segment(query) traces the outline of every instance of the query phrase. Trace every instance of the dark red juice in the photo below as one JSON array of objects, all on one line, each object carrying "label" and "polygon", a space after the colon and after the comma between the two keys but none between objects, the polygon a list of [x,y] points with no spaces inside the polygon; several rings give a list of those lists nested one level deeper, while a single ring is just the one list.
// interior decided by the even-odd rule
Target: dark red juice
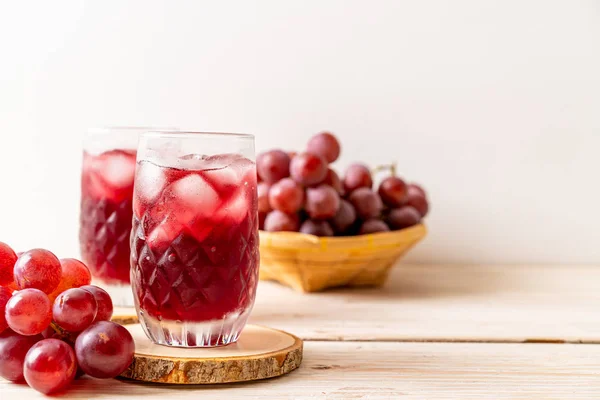
[{"label": "dark red juice", "polygon": [[130,280],[130,239],[132,215],[132,203],[136,155],[135,151],[121,150],[112,150],[96,155],[84,153],[81,186],[82,184],[80,223],[80,244],[83,261],[88,265],[94,277],[108,284],[128,284]]},{"label": "dark red juice", "polygon": [[[182,159],[179,167],[161,167],[150,161],[141,161],[138,165],[134,202],[133,232],[131,237],[132,249],[132,275],[135,300],[143,314],[156,321],[191,322],[234,321],[240,319],[242,327],[254,302],[258,275],[258,220],[256,190],[256,170],[253,162],[238,155],[222,155],[210,157]],[[220,334],[211,328],[213,333]]]}]

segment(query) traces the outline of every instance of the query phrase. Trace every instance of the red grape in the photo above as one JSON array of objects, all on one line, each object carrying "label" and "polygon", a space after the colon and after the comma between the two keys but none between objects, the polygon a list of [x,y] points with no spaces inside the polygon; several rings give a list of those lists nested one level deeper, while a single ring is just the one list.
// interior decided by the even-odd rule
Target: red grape
[{"label": "red grape", "polygon": [[413,207],[408,205],[402,207],[391,210],[387,218],[387,222],[391,228],[396,229],[401,229],[415,225],[419,223],[421,216],[417,210]]},{"label": "red grape", "polygon": [[112,378],[116,377],[128,368],[133,359],[135,347],[133,339],[129,331],[122,326],[112,322],[102,321],[94,324],[85,330],[77,337],[75,345],[75,351],[79,365],[84,372],[92,377],[103,379]]},{"label": "red grape", "polygon": [[0,286],[0,333],[4,331],[8,326],[5,316],[5,312],[6,306],[8,302],[12,296],[12,292],[7,288]]},{"label": "red grape", "polygon": [[307,148],[307,152],[314,154],[319,155],[325,159],[328,163],[332,163],[339,157],[340,151],[340,146],[339,142],[336,137],[332,134],[328,132],[323,132],[314,136],[309,140]]},{"label": "red grape", "polygon": [[269,232],[290,231],[298,231],[299,227],[299,218],[297,214],[287,214],[282,212],[278,210],[275,210],[266,215],[264,225],[264,229]]},{"label": "red grape", "polygon": [[331,186],[341,195],[345,194],[344,193],[344,189],[341,181],[339,177],[335,171],[333,169],[329,168],[327,174],[323,183]]},{"label": "red grape", "polygon": [[106,321],[110,320],[113,314],[113,304],[110,295],[106,291],[99,287],[92,285],[87,285],[79,288],[91,293],[94,297],[96,301],[98,309],[95,318],[93,322],[102,321]]},{"label": "red grape", "polygon": [[301,153],[293,158],[290,165],[290,169],[291,177],[297,182],[303,185],[308,186],[319,184],[326,178],[328,168],[326,160],[321,156],[309,153]]},{"label": "red grape", "polygon": [[301,208],[304,201],[304,192],[301,186],[291,178],[285,178],[273,184],[269,192],[268,198],[270,206],[274,209],[290,214],[297,212]]},{"label": "red grape", "polygon": [[38,289],[23,289],[13,294],[6,306],[5,314],[8,325],[12,330],[22,335],[37,335],[44,331],[50,324],[52,320],[52,305],[47,295]]},{"label": "red grape", "polygon": [[58,287],[48,296],[52,302],[60,294],[66,290],[72,288],[76,288],[90,284],[92,279],[90,271],[84,263],[78,260],[71,258],[60,259],[62,273],[62,277]]},{"label": "red grape", "polygon": [[347,169],[343,181],[344,188],[347,194],[359,188],[363,187],[368,188],[372,188],[373,183],[371,174],[369,170],[365,165],[361,164],[351,164]]},{"label": "red grape", "polygon": [[407,186],[405,182],[400,178],[394,176],[390,176],[382,181],[379,187],[378,193],[385,204],[390,207],[398,207],[402,205],[406,202],[407,198]]},{"label": "red grape", "polygon": [[24,253],[18,258],[14,268],[14,277],[20,289],[32,288],[41,290],[48,295],[57,288],[61,279],[62,271],[60,262],[56,256],[48,250],[40,249],[33,249]]},{"label": "red grape", "polygon": [[363,222],[363,223],[359,231],[360,234],[369,234],[373,233],[391,231],[387,224],[381,220],[377,219],[370,219]]},{"label": "red grape", "polygon": [[420,185],[413,183],[407,185],[410,190],[421,193],[422,196],[426,198],[427,196],[427,195],[425,191]]},{"label": "red grape", "polygon": [[44,339],[33,345],[25,357],[24,368],[24,377],[29,386],[42,393],[47,394],[57,392],[67,387],[74,379],[77,369],[77,365],[75,353],[71,347],[66,343],[57,339]]},{"label": "red grape", "polygon": [[358,215],[361,219],[365,220],[377,217],[379,216],[383,207],[382,201],[378,194],[368,188],[362,187],[353,191],[350,196],[349,200],[355,208]]},{"label": "red grape", "polygon": [[272,150],[261,154],[257,157],[257,161],[256,163],[258,175],[262,178],[262,180],[268,183],[274,183],[290,175],[290,158],[287,153],[281,150]]},{"label": "red grape", "polygon": [[308,188],[306,191],[306,204],[305,208],[311,219],[328,219],[334,217],[340,205],[340,198],[338,193],[329,185],[322,184],[314,188]]},{"label": "red grape", "polygon": [[7,330],[0,335],[0,377],[15,382],[23,381],[23,367],[25,358],[28,351],[34,344],[43,339],[40,335],[30,336],[23,336],[18,334],[11,330]]},{"label": "red grape", "polygon": [[347,231],[355,222],[357,217],[356,212],[354,207],[351,203],[346,200],[342,199],[340,202],[340,206],[336,214],[331,221],[331,224],[334,228],[337,233],[343,233]]},{"label": "red grape", "polygon": [[334,232],[331,226],[327,221],[319,220],[307,220],[300,226],[300,232],[302,233],[309,234],[321,237],[329,236],[333,236]]},{"label": "red grape", "polygon": [[413,185],[409,185],[408,187],[407,204],[415,208],[419,213],[421,217],[425,217],[429,210],[429,206],[428,202],[426,198],[423,194],[424,193],[422,189]]},{"label": "red grape", "polygon": [[79,332],[91,325],[95,318],[98,308],[94,295],[86,290],[78,288],[73,288],[67,290],[59,295],[54,302],[53,307],[53,320],[62,328],[70,332]]},{"label": "red grape", "polygon": [[257,184],[258,202],[258,211],[263,213],[267,213],[272,210],[272,209],[269,203],[269,191],[271,186],[265,182],[261,182]]},{"label": "red grape", "polygon": [[17,256],[10,246],[0,241],[0,286],[7,286],[11,284],[14,280],[13,270],[15,264],[17,260]]}]

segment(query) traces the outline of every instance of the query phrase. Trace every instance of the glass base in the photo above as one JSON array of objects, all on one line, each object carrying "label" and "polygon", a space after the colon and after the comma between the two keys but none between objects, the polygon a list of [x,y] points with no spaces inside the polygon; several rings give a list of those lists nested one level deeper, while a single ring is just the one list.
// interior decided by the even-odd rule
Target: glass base
[{"label": "glass base", "polygon": [[177,347],[215,347],[228,345],[236,342],[247,321],[250,310],[247,310],[242,313],[230,314],[223,320],[216,320],[200,322],[186,322],[167,320],[159,320],[144,313],[144,310],[138,309],[138,317],[143,328],[147,336],[156,344]]},{"label": "glass base", "polygon": [[98,279],[94,279],[91,284],[98,286],[107,291],[110,296],[115,307],[134,307],[135,305],[133,295],[132,288],[130,284],[120,284],[106,283]]}]

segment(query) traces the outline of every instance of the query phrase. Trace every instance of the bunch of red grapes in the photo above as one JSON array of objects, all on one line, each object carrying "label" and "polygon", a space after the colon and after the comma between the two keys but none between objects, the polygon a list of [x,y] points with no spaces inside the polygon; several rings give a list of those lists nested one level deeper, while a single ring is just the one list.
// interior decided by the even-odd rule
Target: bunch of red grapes
[{"label": "bunch of red grapes", "polygon": [[297,231],[318,236],[343,236],[374,233],[402,229],[418,224],[428,212],[429,206],[425,191],[417,184],[408,184],[402,179],[394,175],[395,171],[381,182],[377,190],[373,190],[373,179],[370,169],[359,163],[349,165],[342,179],[329,165],[339,158],[341,148],[338,139],[329,132],[323,132],[314,136],[309,140],[306,151],[302,153],[290,153],[279,150],[271,150],[260,154],[257,159],[259,216],[261,229],[271,232],[286,231]]},{"label": "bunch of red grapes", "polygon": [[116,377],[132,363],[134,352],[134,343],[131,335],[124,327],[109,321],[113,312],[112,298],[103,289],[91,285],[91,273],[81,261],[69,258],[60,260],[48,250],[34,249],[17,255],[7,244],[0,242],[0,377],[16,382],[25,380],[30,387],[45,394],[55,393],[64,389],[75,379],[85,374],[100,379]]}]

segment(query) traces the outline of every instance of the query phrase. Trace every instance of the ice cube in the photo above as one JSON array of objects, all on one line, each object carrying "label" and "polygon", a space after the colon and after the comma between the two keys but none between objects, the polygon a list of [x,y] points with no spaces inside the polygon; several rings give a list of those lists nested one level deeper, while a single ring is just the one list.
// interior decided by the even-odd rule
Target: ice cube
[{"label": "ice cube", "polygon": [[242,157],[240,154],[234,153],[227,153],[221,154],[206,157],[207,167],[216,169],[223,168],[229,166],[235,162]]},{"label": "ice cube", "polygon": [[217,220],[221,221],[226,218],[236,224],[238,224],[242,222],[246,216],[252,204],[248,198],[246,190],[240,189],[233,194],[225,204],[221,207],[216,216]]},{"label": "ice cube", "polygon": [[227,168],[219,169],[206,170],[199,172],[219,193],[224,194],[230,192],[240,185],[239,178],[235,171],[229,167],[225,167]]},{"label": "ice cube", "polygon": [[208,157],[201,154],[188,154],[184,156],[178,157],[176,163],[176,167],[181,169],[188,170],[197,170],[201,169],[205,162],[204,160]]},{"label": "ice cube", "polygon": [[210,184],[198,174],[191,173],[171,184],[168,190],[172,192],[173,200],[173,205],[175,206],[177,214],[189,214],[195,216],[199,215],[206,216],[210,216],[219,206],[221,202],[218,194]]},{"label": "ice cube", "polygon": [[146,239],[147,242],[154,251],[164,252],[177,237],[184,230],[184,226],[180,225],[177,221],[170,221],[169,218],[165,218],[161,223],[152,230]]},{"label": "ice cube", "polygon": [[166,183],[166,178],[164,169],[153,163],[147,161],[143,161],[138,164],[136,174],[135,191],[137,196],[147,202],[154,202],[163,191]]},{"label": "ice cube", "polygon": [[183,169],[197,171],[206,171],[223,169],[229,166],[241,156],[238,154],[225,154],[210,156],[199,154],[187,154],[187,155],[179,157],[177,161],[177,167]]},{"label": "ice cube", "polygon": [[254,174],[254,180],[256,180],[255,174],[256,175],[254,163],[251,161],[239,155],[227,155],[232,162],[226,168],[215,170],[207,170],[203,171],[203,174],[208,181],[221,193],[225,193],[245,184],[249,171]]},{"label": "ice cube", "polygon": [[165,205],[165,217],[151,233],[148,238],[149,244],[154,248],[164,248],[164,243],[170,243],[184,231],[192,235],[199,241],[204,240],[212,229],[212,219],[222,202],[214,188],[199,175],[195,173],[191,173],[176,181],[166,188],[159,202]]},{"label": "ice cube", "polygon": [[123,189],[133,185],[136,163],[136,158],[134,153],[116,150],[101,154],[94,162],[94,169],[102,178],[107,184],[116,189]]}]

